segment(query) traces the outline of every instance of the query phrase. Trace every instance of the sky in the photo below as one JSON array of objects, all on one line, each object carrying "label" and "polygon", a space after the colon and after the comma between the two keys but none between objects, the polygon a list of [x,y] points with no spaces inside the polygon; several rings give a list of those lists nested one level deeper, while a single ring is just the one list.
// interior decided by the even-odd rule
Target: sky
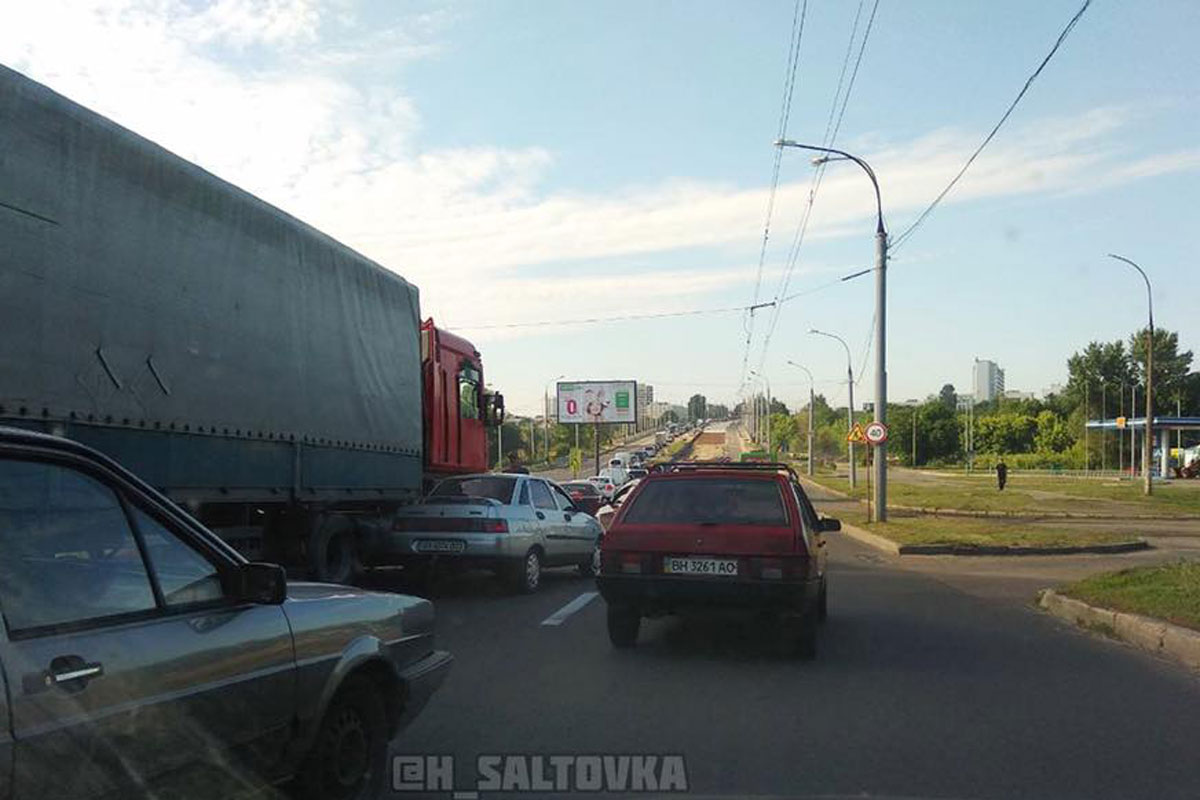
[{"label": "sky", "polygon": [[[857,376],[856,401],[872,397],[875,294],[871,274],[845,283],[837,279],[873,263],[874,201],[868,178],[850,162],[825,168],[800,247],[790,254],[817,172],[801,150],[783,150],[766,248],[763,244],[796,5],[793,0],[395,2],[380,0],[43,0],[12,6],[0,31],[0,61],[322,229],[420,287],[422,314],[471,339],[483,355],[486,382],[505,394],[510,413],[540,413],[542,394],[554,379],[636,379],[654,385],[657,398],[683,403],[697,391],[713,402],[735,403],[760,374],[790,407],[807,401],[808,379],[788,361],[806,365],[831,403],[846,403],[846,353],[836,341],[807,333],[816,327],[845,337]],[[891,256],[887,302],[889,398],[924,398],[947,382],[969,392],[973,359],[990,358],[1006,369],[1007,387],[1037,392],[1066,378],[1065,359],[1090,341],[1124,338],[1145,323],[1145,290],[1136,272],[1104,255],[1116,252],[1140,262],[1155,283],[1155,323],[1180,333],[1181,346],[1198,352],[1197,275],[1186,236],[1200,229],[1200,2],[1095,0],[999,134],[945,200]],[[833,145],[867,159],[879,178],[887,229],[897,237],[943,188],[999,118],[1083,0],[881,0]],[[874,1],[800,0],[806,9],[785,136],[803,142],[825,142],[836,97],[843,97]],[[738,309],[792,295],[793,300],[749,314]]]}]

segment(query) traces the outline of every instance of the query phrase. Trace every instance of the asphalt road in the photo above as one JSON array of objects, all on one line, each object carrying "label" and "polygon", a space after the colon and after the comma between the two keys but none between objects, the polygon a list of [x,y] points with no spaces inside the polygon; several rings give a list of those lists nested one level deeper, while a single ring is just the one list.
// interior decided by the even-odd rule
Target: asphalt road
[{"label": "asphalt road", "polygon": [[660,619],[644,622],[637,649],[617,652],[606,639],[603,601],[597,597],[553,626],[542,622],[593,588],[592,582],[565,571],[546,574],[541,594],[507,597],[487,576],[464,575],[438,590],[439,644],[457,657],[452,676],[395,746],[397,754],[456,756],[456,789],[474,789],[475,756],[488,753],[563,754],[683,754],[691,796],[837,796],[950,798],[1200,798],[1200,678],[1129,647],[1069,628],[1031,607],[1029,585],[1001,572],[975,577],[955,562],[915,568],[831,533],[830,615],[814,662],[787,657],[771,629],[737,618]]}]

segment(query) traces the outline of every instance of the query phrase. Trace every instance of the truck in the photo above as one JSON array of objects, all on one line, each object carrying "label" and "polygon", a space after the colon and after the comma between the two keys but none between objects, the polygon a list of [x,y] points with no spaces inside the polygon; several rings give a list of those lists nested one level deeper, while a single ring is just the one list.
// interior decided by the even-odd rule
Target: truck
[{"label": "truck", "polygon": [[488,469],[487,428],[503,422],[503,396],[486,388],[483,360],[471,342],[421,318],[418,289],[398,275],[257,197],[12,70],[0,66],[0,316],[0,423],[60,435],[93,447],[132,470],[245,555],[286,564],[325,582],[351,582],[370,557],[365,548],[398,507],[417,501],[433,479]]}]

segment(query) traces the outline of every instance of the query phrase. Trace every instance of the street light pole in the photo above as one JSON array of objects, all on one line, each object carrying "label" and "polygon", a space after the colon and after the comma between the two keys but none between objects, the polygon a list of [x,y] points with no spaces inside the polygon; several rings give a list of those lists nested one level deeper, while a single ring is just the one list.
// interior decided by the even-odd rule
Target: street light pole
[{"label": "street light pole", "polygon": [[[870,179],[874,190],[877,206],[875,270],[876,325],[875,330],[875,386],[874,421],[886,425],[887,403],[886,341],[886,276],[888,252],[888,239],[882,213],[881,194],[877,178],[872,168],[862,159],[840,150],[803,144],[790,140],[779,139],[774,143],[778,147],[790,147],[824,153],[823,157],[815,158],[813,164],[818,165],[834,160],[850,160],[860,166]],[[885,522],[887,518],[887,442],[875,446],[874,461],[874,502],[876,522]]]},{"label": "street light pole", "polygon": [[1148,307],[1148,327],[1146,337],[1146,358],[1145,423],[1143,449],[1144,494],[1148,496],[1152,494],[1151,466],[1152,456],[1153,396],[1153,346],[1154,328],[1151,283],[1145,271],[1137,264],[1131,260],[1122,256],[1110,253],[1108,256],[1125,263],[1137,270],[1146,284]]},{"label": "street light pole", "polygon": [[550,450],[549,403],[548,388],[551,383],[556,383],[566,375],[561,375],[546,383],[544,387],[543,409],[544,421],[544,437],[546,460],[548,464],[550,460]]},{"label": "street light pole", "polygon": [[750,374],[762,379],[766,388],[766,440],[768,457],[771,458],[772,448],[771,423],[771,391],[769,381],[766,376],[751,370]]},{"label": "street light pole", "polygon": [[808,416],[807,445],[808,450],[807,469],[807,473],[810,477],[814,475],[814,424],[815,402],[815,382],[812,374],[810,370],[802,365],[789,360],[787,363],[804,371],[808,376],[810,383],[810,392]]},{"label": "street light pole", "polygon": [[[815,329],[810,329],[810,334],[822,335],[836,340],[841,343],[846,353],[847,361],[848,391],[848,432],[854,428],[854,403],[853,394],[854,378],[851,353],[848,345],[843,338],[835,334],[829,333]],[[850,488],[855,488],[857,484],[857,475],[854,442],[848,439],[849,471],[849,480]]]}]

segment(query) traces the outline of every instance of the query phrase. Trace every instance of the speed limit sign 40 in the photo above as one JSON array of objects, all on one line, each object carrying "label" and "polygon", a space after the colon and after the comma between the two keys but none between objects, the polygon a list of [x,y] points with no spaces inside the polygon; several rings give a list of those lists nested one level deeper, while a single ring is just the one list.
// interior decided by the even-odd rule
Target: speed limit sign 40
[{"label": "speed limit sign 40", "polygon": [[884,423],[875,421],[867,424],[864,430],[865,436],[868,442],[872,445],[880,445],[887,441],[889,433],[888,428]]}]

